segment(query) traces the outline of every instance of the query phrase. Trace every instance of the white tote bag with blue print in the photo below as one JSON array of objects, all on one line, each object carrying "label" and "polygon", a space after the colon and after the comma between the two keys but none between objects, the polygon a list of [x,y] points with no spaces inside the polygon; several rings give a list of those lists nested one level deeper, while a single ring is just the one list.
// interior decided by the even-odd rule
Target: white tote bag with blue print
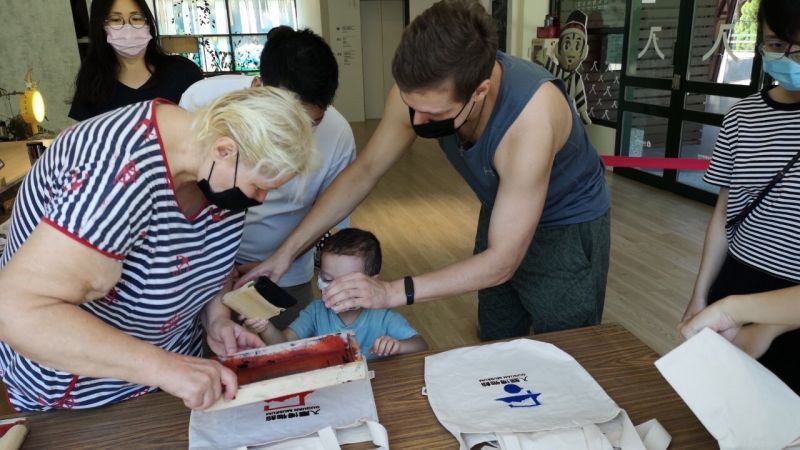
[{"label": "white tote bag with blue print", "polygon": [[438,420],[458,440],[461,450],[467,450],[484,443],[484,447],[514,450],[613,450],[646,450],[645,446],[625,413],[574,358],[551,344],[525,339],[520,339],[509,342],[457,349],[425,357],[425,382],[429,402]]},{"label": "white tote bag with blue print", "polygon": [[194,450],[340,450],[340,444],[372,442],[377,450],[389,450],[388,437],[385,429],[379,422],[370,380],[364,379],[316,390],[217,411],[192,411],[189,426],[189,449]]}]

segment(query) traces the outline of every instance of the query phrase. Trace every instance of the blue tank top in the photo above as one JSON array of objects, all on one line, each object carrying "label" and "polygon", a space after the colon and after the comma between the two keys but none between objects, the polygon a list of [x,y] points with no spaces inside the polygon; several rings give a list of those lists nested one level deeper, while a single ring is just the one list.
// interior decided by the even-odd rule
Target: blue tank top
[{"label": "blue tank top", "polygon": [[485,207],[491,209],[497,194],[499,178],[494,166],[494,156],[497,148],[508,129],[515,121],[539,87],[548,82],[552,82],[561,89],[568,101],[572,112],[572,129],[567,141],[554,158],[545,204],[539,223],[542,227],[588,222],[604,214],[610,208],[610,200],[604,176],[605,169],[596,150],[590,142],[585,129],[562,82],[537,64],[498,52],[498,61],[503,69],[499,93],[490,119],[480,138],[472,147],[464,149],[455,134],[439,139],[440,146],[451,163],[467,182]]}]

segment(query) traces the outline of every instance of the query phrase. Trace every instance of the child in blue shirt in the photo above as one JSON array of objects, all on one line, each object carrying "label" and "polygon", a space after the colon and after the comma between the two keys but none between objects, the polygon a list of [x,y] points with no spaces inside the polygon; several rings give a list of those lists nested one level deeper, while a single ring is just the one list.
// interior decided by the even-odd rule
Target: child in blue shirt
[{"label": "child in blue shirt", "polygon": [[[244,322],[247,327],[260,334],[263,339],[268,345],[342,331],[353,331],[362,352],[368,360],[381,357],[427,350],[427,343],[410,325],[402,315],[389,309],[357,309],[337,313],[327,308],[321,300],[316,299],[301,311],[297,319],[283,331],[278,330],[269,320],[248,320]],[[354,228],[346,228],[325,239],[322,249],[320,274],[318,280],[320,291],[324,290],[330,282],[339,277],[356,272],[362,272],[369,276],[377,277],[380,271],[382,259],[380,245],[377,239],[372,233]]]}]

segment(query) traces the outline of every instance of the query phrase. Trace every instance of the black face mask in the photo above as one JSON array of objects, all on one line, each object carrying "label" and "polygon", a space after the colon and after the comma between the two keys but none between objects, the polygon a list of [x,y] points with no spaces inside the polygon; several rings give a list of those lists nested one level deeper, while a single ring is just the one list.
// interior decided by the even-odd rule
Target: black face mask
[{"label": "black face mask", "polygon": [[[459,127],[455,127],[455,120],[463,111],[466,108],[467,104],[466,102],[459,112],[452,118],[436,121],[432,121],[418,125],[414,124],[414,120],[415,110],[409,106],[409,111],[412,127],[419,137],[432,139],[439,138],[455,134],[467,120],[464,121]],[[466,117],[470,115],[475,105],[474,101]]]},{"label": "black face mask", "polygon": [[204,179],[197,182],[199,188],[209,202],[221,208],[235,212],[243,211],[250,207],[254,207],[260,205],[260,201],[247,197],[236,185],[236,179],[238,175],[239,156],[237,152],[233,187],[223,191],[215,192],[210,188],[209,180],[214,168],[215,162],[213,163],[207,179]]}]

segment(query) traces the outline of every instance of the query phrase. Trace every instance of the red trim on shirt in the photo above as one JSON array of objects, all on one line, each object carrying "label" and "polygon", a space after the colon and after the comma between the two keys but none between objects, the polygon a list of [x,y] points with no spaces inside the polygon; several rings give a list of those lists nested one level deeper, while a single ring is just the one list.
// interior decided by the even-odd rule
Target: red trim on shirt
[{"label": "red trim on shirt", "polygon": [[65,391],[64,395],[57,401],[53,405],[54,407],[62,409],[72,409],[74,402],[74,400],[71,394],[73,390],[76,386],[79,378],[78,375],[73,375],[70,383]]},{"label": "red trim on shirt", "polygon": [[156,105],[161,104],[176,105],[167,99],[157,98],[153,100],[151,105],[152,109],[151,114],[153,118],[154,127],[159,144],[160,149],[167,173],[167,183],[179,208],[187,220],[191,222],[195,220],[206,208],[209,204],[206,198],[203,204],[196,213],[190,216],[186,216],[183,208],[178,198],[174,185],[174,181],[160,131],[158,123],[158,118],[156,112]]},{"label": "red trim on shirt", "polygon": [[12,411],[13,411],[18,413],[22,411],[17,410],[11,402],[10,399],[7,386],[3,385],[0,389],[0,393],[2,393],[2,397],[5,401]]},{"label": "red trim on shirt", "polygon": [[120,261],[124,259],[124,256],[115,254],[104,250],[100,249],[89,242],[81,238],[57,224],[50,219],[46,217],[42,219],[42,222],[47,224],[51,226],[58,231],[77,242],[102,254],[110,258]]}]

